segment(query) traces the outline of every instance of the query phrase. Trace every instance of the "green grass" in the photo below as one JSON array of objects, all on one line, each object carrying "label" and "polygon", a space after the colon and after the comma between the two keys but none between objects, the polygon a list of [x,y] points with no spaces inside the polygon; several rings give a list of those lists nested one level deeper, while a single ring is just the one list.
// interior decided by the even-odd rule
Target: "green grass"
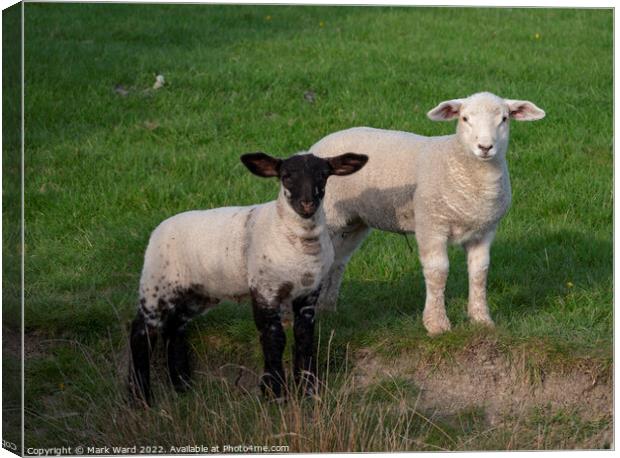
[{"label": "green grass", "polygon": [[[321,367],[330,369],[329,383],[348,377],[354,351],[367,348],[406,359],[418,351],[431,359],[444,357],[480,339],[492,339],[507,355],[531,348],[535,367],[574,367],[585,360],[608,368],[612,350],[612,10],[508,9],[157,5],[26,5],[26,190],[26,329],[33,348],[26,367],[27,444],[34,446],[84,443],[123,444],[163,432],[168,421],[156,412],[128,413],[122,399],[124,363],[116,361],[125,348],[126,330],[135,309],[143,253],[151,230],[167,216],[190,209],[254,203],[274,199],[278,183],[254,178],[237,159],[244,152],[260,150],[283,156],[305,149],[330,132],[357,125],[404,130],[430,135],[450,134],[453,124],[429,122],[424,113],[443,100],[486,90],[508,97],[532,100],[548,113],[542,122],[513,124],[509,160],[514,204],[501,225],[493,249],[488,295],[498,331],[490,333],[470,327],[466,318],[467,278],[463,251],[453,248],[446,304],[455,332],[430,340],[421,325],[424,285],[417,255],[400,235],[373,232],[348,266],[337,313],[320,315]],[[311,418],[332,414],[351,427],[341,409],[370,431],[377,431],[373,405],[395,424],[395,436],[368,433],[355,442],[340,438],[290,442],[293,450],[327,450],[543,448],[581,446],[565,422],[541,416],[526,423],[515,446],[515,429],[489,431],[474,410],[434,426],[396,405],[416,395],[405,380],[386,390],[397,394],[394,406],[378,387],[366,393],[337,388],[334,402]],[[268,440],[283,431],[279,414],[243,392],[225,389],[209,378],[204,392],[161,401],[176,422],[167,439]],[[194,323],[193,342],[208,370],[229,362],[259,369],[260,353],[249,306],[226,304]],[[209,399],[222,415],[226,404],[243,418],[270,420],[262,430],[239,423],[235,432],[224,428],[206,433]],[[587,439],[607,425],[596,423],[580,429]],[[160,72],[168,83],[159,91],[147,91]],[[113,92],[118,83],[130,92],[125,98]],[[117,436],[110,417],[126,426]],[[306,414],[302,405],[281,415]],[[314,104],[303,98],[307,90],[317,94]],[[5,260],[18,262],[18,253],[5,253]],[[541,438],[538,427],[543,422],[549,434]],[[192,403],[203,407],[185,417]]]}]

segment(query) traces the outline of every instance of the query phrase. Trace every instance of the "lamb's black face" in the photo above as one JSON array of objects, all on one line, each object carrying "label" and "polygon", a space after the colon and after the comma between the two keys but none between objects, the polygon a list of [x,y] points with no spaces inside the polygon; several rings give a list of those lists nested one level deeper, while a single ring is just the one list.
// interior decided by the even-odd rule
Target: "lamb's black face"
[{"label": "lamb's black face", "polygon": [[313,216],[321,204],[325,194],[325,188],[328,178],[332,173],[331,168],[328,161],[310,154],[303,154],[294,156],[282,162],[280,169],[279,177],[284,190],[284,194],[292,208],[303,218],[309,218]]},{"label": "lamb's black face", "polygon": [[242,155],[241,160],[252,173],[264,177],[276,177],[280,179],[284,194],[291,207],[299,215],[304,218],[311,218],[317,211],[324,197],[327,180],[331,175],[348,175],[360,170],[366,163],[369,157],[352,153],[347,153],[337,156],[323,159],[311,154],[299,154],[284,160],[275,158],[259,152]]}]

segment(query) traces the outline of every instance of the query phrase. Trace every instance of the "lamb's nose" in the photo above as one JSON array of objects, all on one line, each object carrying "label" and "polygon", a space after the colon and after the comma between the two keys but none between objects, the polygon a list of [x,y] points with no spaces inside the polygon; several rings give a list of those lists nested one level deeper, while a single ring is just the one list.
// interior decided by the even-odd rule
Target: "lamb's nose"
[{"label": "lamb's nose", "polygon": [[493,147],[493,145],[485,146],[478,144],[478,148],[485,153],[488,153]]},{"label": "lamb's nose", "polygon": [[302,208],[305,212],[309,212],[313,210],[314,208],[314,202],[310,201],[301,201],[300,203],[302,207]]}]

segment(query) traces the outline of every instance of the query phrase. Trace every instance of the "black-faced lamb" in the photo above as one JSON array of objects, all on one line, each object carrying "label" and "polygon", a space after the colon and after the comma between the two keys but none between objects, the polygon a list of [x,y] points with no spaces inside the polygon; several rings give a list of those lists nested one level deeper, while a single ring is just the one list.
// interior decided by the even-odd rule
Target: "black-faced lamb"
[{"label": "black-faced lamb", "polygon": [[327,224],[335,247],[335,260],[324,282],[318,304],[319,308],[334,309],[345,266],[353,253],[373,228],[399,233],[415,233],[426,286],[426,300],[422,320],[429,334],[437,334],[450,330],[451,326],[444,307],[444,291],[448,274],[447,246],[449,242],[460,244],[466,249],[469,277],[468,315],[472,321],[493,325],[487,306],[486,287],[490,248],[498,223],[508,209],[511,201],[511,190],[505,154],[508,146],[510,120],[529,121],[544,118],[545,112],[529,101],[503,99],[490,93],[479,93],[466,98],[443,102],[428,113],[429,119],[441,121],[458,119],[455,135],[427,137],[405,132],[359,127],[334,133],[317,142],[310,150],[313,154],[323,157],[351,150],[368,155],[369,163],[359,174],[329,183],[324,204]]},{"label": "black-faced lamb", "polygon": [[314,324],[315,306],[323,278],[330,268],[334,255],[331,241],[327,232],[322,204],[326,184],[331,175],[349,175],[361,169],[367,161],[367,156],[349,153],[323,159],[310,154],[298,154],[284,160],[260,152],[242,155],[240,160],[254,174],[263,177],[278,177],[281,184],[277,200],[259,205],[184,212],[162,222],[152,233],[146,252],[139,290],[139,309],[131,327],[130,345],[132,357],[131,380],[135,393],[149,405],[152,401],[150,382],[150,357],[157,335],[161,333],[166,343],[169,375],[174,387],[181,392],[191,382],[187,337],[187,323],[194,317],[210,309],[223,300],[242,301],[251,298],[254,320],[259,332],[264,356],[264,373],[260,381],[263,392],[278,398],[282,396],[285,376],[282,360],[285,340],[280,314],[283,307],[292,307],[294,318],[294,380],[306,394],[312,394],[315,386]]}]

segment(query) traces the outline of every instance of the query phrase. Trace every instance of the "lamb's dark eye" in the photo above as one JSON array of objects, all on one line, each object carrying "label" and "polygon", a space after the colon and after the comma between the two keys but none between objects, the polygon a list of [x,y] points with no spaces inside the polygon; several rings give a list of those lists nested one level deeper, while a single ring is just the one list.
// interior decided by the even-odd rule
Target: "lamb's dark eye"
[{"label": "lamb's dark eye", "polygon": [[468,118],[465,116],[463,116],[462,119],[464,122],[468,122]]},{"label": "lamb's dark eye", "polygon": [[289,175],[283,175],[282,178],[282,183],[283,183],[285,187],[290,187],[292,184],[292,177]]},{"label": "lamb's dark eye", "polygon": [[507,116],[503,116],[502,118],[502,122],[506,122],[507,118]]}]

